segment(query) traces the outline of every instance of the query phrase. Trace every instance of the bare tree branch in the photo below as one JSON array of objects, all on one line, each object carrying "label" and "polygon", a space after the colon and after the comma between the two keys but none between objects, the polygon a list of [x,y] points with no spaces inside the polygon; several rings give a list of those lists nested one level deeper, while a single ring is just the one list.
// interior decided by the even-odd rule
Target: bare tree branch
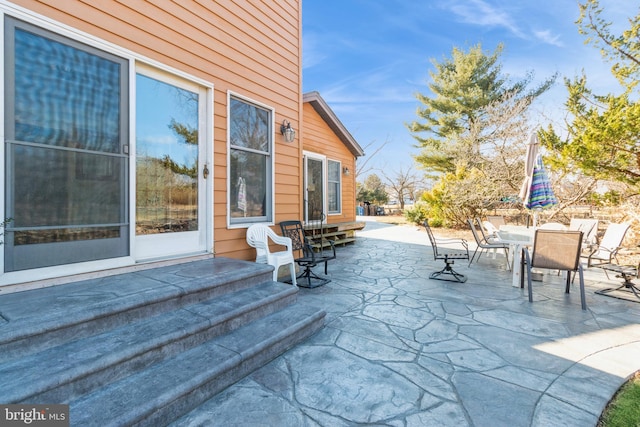
[{"label": "bare tree branch", "polygon": [[[359,159],[357,160],[355,175],[357,180],[359,176],[368,175],[375,168],[368,166],[371,160],[391,141],[387,138],[383,143],[374,149],[372,153],[366,156],[363,160]],[[369,143],[364,147],[363,147],[365,152],[377,142],[374,140]]]}]

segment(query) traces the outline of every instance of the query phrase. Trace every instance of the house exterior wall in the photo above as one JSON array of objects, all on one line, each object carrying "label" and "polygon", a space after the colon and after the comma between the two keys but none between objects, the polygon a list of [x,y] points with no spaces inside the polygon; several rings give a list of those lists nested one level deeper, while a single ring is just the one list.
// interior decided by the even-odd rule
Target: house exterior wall
[{"label": "house exterior wall", "polygon": [[348,175],[342,173],[342,198],[341,200],[342,210],[341,214],[332,214],[327,216],[327,224],[356,221],[355,202],[355,172],[356,160],[354,156],[325,121],[309,103],[303,103],[303,149],[308,152],[311,152],[323,155],[329,160],[337,161],[341,162],[341,168],[349,168],[350,174]]},{"label": "house exterior wall", "polygon": [[[301,217],[302,202],[300,197],[302,168],[300,138],[301,114],[301,2],[296,0],[243,1],[179,1],[101,0],[17,0],[10,2],[0,1],[10,9],[15,5],[43,17],[132,52],[156,63],[210,82],[213,87],[213,140],[207,142],[213,149],[211,176],[213,180],[213,248],[209,249],[217,255],[250,260],[255,254],[254,250],[246,245],[245,237],[246,227],[228,227],[227,215],[228,137],[227,103],[229,91],[273,108],[274,120],[274,224],[286,219]],[[279,131],[280,122],[287,119],[298,135],[292,143],[284,142]]]}]

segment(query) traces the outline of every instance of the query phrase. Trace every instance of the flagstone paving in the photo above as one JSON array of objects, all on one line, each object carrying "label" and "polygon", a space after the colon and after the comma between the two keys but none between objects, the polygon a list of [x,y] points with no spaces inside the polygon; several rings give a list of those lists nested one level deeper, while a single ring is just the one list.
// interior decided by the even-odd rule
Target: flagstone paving
[{"label": "flagstone paving", "polygon": [[214,425],[319,426],[385,425],[390,426],[595,426],[605,405],[622,383],[640,366],[640,304],[594,294],[594,290],[618,284],[614,278],[609,281],[597,267],[586,270],[588,311],[581,310],[577,286],[566,296],[559,275],[546,274],[543,282],[535,282],[534,302],[529,304],[525,290],[511,286],[511,275],[500,255],[495,259],[485,255],[470,267],[460,262],[453,267],[469,277],[465,284],[427,279],[430,273],[442,266],[433,260],[426,233],[417,227],[368,223],[355,244],[338,249],[338,258],[329,265],[332,282],[322,287],[300,290],[299,301],[326,309],[326,328],[174,423],[178,426]]}]

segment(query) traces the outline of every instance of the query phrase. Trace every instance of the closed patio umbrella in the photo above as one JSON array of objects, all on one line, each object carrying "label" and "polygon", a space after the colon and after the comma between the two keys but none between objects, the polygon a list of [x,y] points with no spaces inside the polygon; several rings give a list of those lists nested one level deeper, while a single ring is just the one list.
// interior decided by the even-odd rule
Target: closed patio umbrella
[{"label": "closed patio umbrella", "polygon": [[537,216],[540,211],[554,206],[558,204],[557,198],[555,196],[550,181],[543,164],[541,156],[539,153],[539,142],[535,131],[531,136],[527,148],[527,155],[525,165],[525,178],[522,185],[520,193],[520,197],[523,201],[524,207],[533,212],[533,223],[534,229],[537,225]]},{"label": "closed patio umbrella", "polygon": [[538,155],[534,166],[528,197],[524,202],[525,208],[533,211],[534,217],[534,229],[537,225],[537,216],[538,212],[544,209],[550,208],[558,204],[558,202],[552,189],[550,181],[543,164],[541,155]]},{"label": "closed patio umbrella", "polygon": [[521,187],[519,195],[520,199],[526,204],[527,199],[528,201],[533,176],[533,172],[539,149],[539,142],[535,131],[531,136],[529,142],[527,146],[527,150],[525,166],[525,178]]}]

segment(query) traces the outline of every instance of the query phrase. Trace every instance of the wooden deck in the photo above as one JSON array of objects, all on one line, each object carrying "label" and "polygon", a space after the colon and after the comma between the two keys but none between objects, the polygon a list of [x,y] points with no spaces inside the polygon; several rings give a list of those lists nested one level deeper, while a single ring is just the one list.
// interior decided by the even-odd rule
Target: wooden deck
[{"label": "wooden deck", "polygon": [[307,237],[313,242],[314,246],[319,248],[322,242],[322,247],[330,246],[329,241],[332,241],[335,246],[343,246],[347,244],[355,242],[356,238],[356,231],[365,228],[365,222],[356,222],[348,222],[328,224],[324,223],[320,224],[311,224],[305,225],[305,232]]}]

